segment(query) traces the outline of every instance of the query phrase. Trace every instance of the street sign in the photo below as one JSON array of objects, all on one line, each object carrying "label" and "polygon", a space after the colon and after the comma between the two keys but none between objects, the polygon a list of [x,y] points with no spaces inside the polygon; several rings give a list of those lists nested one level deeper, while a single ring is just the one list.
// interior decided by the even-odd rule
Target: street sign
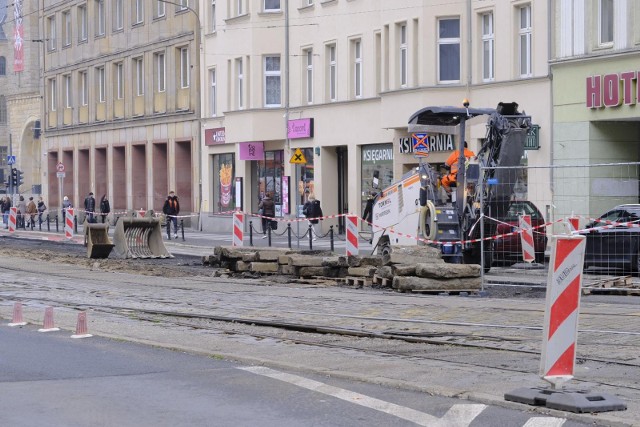
[{"label": "street sign", "polygon": [[8,165],[12,165],[16,163],[16,156],[14,155],[8,155],[7,158],[7,163]]},{"label": "street sign", "polygon": [[307,162],[306,158],[305,157],[300,148],[297,148],[291,158],[290,161],[291,164],[306,164]]},{"label": "street sign", "polygon": [[65,171],[65,167],[63,163],[61,162],[59,162],[56,167],[58,173],[59,172],[63,172]]},{"label": "street sign", "polygon": [[65,178],[66,174],[65,172],[57,172],[57,177],[60,178]]},{"label": "street sign", "polygon": [[430,151],[428,139],[428,135],[424,133],[413,133],[412,136],[412,140],[413,150],[414,156],[421,157],[428,157]]}]

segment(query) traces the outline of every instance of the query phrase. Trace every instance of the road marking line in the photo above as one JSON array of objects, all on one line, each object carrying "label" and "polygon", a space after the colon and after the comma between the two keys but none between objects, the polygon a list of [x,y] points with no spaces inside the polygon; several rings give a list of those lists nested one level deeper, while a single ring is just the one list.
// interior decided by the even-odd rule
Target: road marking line
[{"label": "road marking line", "polygon": [[389,414],[415,423],[422,426],[435,427],[451,426],[462,427],[468,426],[487,406],[480,404],[456,404],[441,418],[422,412],[354,392],[302,377],[277,371],[264,367],[240,367],[239,369],[285,382],[313,391],[325,394],[342,400]]},{"label": "road marking line", "polygon": [[566,419],[550,417],[533,417],[526,422],[523,427],[561,427],[566,421]]}]

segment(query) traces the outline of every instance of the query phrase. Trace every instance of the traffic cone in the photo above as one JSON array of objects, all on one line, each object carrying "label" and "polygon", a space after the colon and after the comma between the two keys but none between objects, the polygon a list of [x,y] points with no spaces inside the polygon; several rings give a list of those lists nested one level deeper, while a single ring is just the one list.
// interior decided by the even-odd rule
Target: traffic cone
[{"label": "traffic cone", "polygon": [[27,322],[23,321],[22,306],[23,305],[19,302],[15,302],[14,305],[13,313],[12,322],[7,325],[12,327],[16,326],[22,326],[27,325]]},{"label": "traffic cone", "polygon": [[38,332],[44,332],[59,331],[59,328],[54,327],[53,307],[46,307],[45,309],[45,313],[43,325],[43,328],[39,329]]},{"label": "traffic cone", "polygon": [[93,336],[87,333],[88,332],[87,319],[86,312],[79,312],[78,315],[76,330],[75,334],[70,337],[73,338],[85,338]]}]

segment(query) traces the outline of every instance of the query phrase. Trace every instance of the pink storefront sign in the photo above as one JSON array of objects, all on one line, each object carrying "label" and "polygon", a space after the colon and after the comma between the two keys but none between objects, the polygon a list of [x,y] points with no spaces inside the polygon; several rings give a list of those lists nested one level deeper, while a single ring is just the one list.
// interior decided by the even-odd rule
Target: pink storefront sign
[{"label": "pink storefront sign", "polygon": [[239,154],[240,160],[264,160],[264,142],[244,142],[239,144]]},{"label": "pink storefront sign", "polygon": [[305,119],[288,120],[288,139],[308,138],[313,137],[314,119],[312,118],[303,118]]}]

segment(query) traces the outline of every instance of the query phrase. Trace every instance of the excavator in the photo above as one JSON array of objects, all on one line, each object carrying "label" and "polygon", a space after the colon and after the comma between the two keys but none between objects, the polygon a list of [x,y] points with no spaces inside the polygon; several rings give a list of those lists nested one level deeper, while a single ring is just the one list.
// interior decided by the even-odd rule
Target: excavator
[{"label": "excavator", "polygon": [[[408,128],[414,142],[414,153],[419,152],[420,144],[429,134],[452,134],[457,141],[460,152],[455,186],[449,196],[443,197],[440,185],[441,176],[425,159],[424,152],[419,157],[419,166],[404,175],[402,179],[379,192],[373,204],[373,232],[372,241],[375,250],[382,254],[391,252],[394,246],[427,244],[439,247],[445,261],[453,263],[480,264],[487,273],[492,265],[491,243],[482,239],[495,235],[497,224],[507,214],[512,197],[526,138],[531,126],[531,118],[524,113],[519,112],[517,102],[500,102],[496,108],[469,108],[469,102],[465,99],[462,107],[426,107],[413,114],[409,119]],[[476,125],[486,123],[486,134],[476,158],[469,161],[464,157],[464,144],[467,125]]]}]

